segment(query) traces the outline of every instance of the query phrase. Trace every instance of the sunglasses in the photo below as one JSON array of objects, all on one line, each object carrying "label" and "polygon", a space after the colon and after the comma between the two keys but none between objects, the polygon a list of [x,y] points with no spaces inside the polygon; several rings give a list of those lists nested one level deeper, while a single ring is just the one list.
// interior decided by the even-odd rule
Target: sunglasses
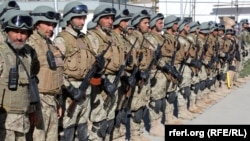
[{"label": "sunglasses", "polygon": [[127,17],[129,20],[130,17],[129,16],[130,14],[128,9],[124,9],[122,12],[122,13],[115,17],[115,20],[119,20],[118,19]]},{"label": "sunglasses", "polygon": [[32,18],[29,16],[16,16],[14,17],[9,21],[5,22],[4,25],[7,26],[7,24],[11,26],[18,27],[22,28],[20,27],[32,28],[33,24],[32,26]]},{"label": "sunglasses", "polygon": [[52,12],[53,11],[49,11],[45,13],[32,13],[29,15],[34,16],[44,16],[49,19],[54,19],[59,20],[60,18],[60,13]]},{"label": "sunglasses", "polygon": [[2,12],[0,14],[0,18],[7,10],[12,9],[18,9],[19,11],[20,8],[18,4],[17,5],[16,1],[9,1],[8,6],[4,8]]},{"label": "sunglasses", "polygon": [[88,13],[88,7],[85,5],[79,5],[75,7],[74,7],[62,16],[64,17],[66,16],[70,13],[74,13],[79,14],[83,13],[81,12]]}]

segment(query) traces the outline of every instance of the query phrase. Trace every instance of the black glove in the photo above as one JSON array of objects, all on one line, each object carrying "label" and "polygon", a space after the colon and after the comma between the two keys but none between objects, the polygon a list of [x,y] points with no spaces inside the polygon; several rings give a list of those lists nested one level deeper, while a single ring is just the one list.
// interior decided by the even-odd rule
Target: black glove
[{"label": "black glove", "polygon": [[138,71],[139,75],[139,79],[142,80],[147,81],[149,77],[149,72],[145,71],[140,71],[142,70]]},{"label": "black glove", "polygon": [[100,71],[104,68],[105,64],[105,60],[103,56],[96,56],[96,62],[98,69],[98,71]]},{"label": "black glove", "polygon": [[[126,62],[126,66],[128,66],[132,64],[133,62],[133,56],[131,55],[129,55]],[[125,57],[126,57],[126,56],[125,55]]]},{"label": "black glove", "polygon": [[165,64],[162,68],[163,71],[167,73],[173,74],[174,70],[173,66],[169,64]]},{"label": "black glove", "polygon": [[111,83],[109,79],[108,78],[104,78],[103,80],[102,78],[102,84],[103,90],[104,90],[106,94],[111,96],[115,94],[116,88],[115,84]]},{"label": "black glove", "polygon": [[190,66],[194,67],[198,67],[199,60],[193,59],[192,59],[190,63]]},{"label": "black glove", "polygon": [[80,101],[80,100],[85,98],[85,94],[82,92],[84,91],[82,91],[78,88],[76,88],[72,85],[70,85],[70,86],[66,88],[71,98],[73,98],[75,100]]},{"label": "black glove", "polygon": [[183,78],[181,74],[176,68],[177,67],[173,67],[173,69],[172,76],[177,79],[179,83],[182,82]]},{"label": "black glove", "polygon": [[201,69],[202,65],[202,63],[199,59],[198,61],[197,68],[200,69]]},{"label": "black glove", "polygon": [[143,53],[141,51],[138,56],[139,63],[140,62],[141,62],[143,58]]},{"label": "black glove", "polygon": [[162,53],[160,49],[157,49],[157,51],[156,49],[154,53],[156,54],[154,54],[156,59],[157,60],[158,60],[162,57]]}]

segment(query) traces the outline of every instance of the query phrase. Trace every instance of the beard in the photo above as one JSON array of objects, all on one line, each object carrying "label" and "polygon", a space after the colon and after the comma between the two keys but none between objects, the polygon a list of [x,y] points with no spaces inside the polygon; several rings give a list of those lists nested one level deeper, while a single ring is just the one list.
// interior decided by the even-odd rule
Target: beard
[{"label": "beard", "polygon": [[16,44],[16,43],[12,41],[8,38],[7,41],[13,48],[17,50],[21,50],[25,45],[26,42],[24,42],[20,44]]}]

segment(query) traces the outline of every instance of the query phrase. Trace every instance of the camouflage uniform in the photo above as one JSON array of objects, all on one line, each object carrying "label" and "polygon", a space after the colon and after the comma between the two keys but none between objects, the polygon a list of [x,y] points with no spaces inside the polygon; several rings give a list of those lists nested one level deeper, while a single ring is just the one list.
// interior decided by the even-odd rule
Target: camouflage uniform
[{"label": "camouflage uniform", "polygon": [[[150,130],[150,134],[152,135],[159,136],[163,136],[165,135],[164,130],[165,132],[164,127],[162,123],[161,124],[162,117],[162,113],[165,112],[165,108],[166,104],[165,98],[167,89],[167,79],[166,74],[159,69],[160,70],[153,68],[151,71],[150,77],[151,89],[152,92],[150,96],[150,100],[148,108],[149,108],[149,112],[150,126],[151,124]],[[156,13],[158,14],[152,14],[150,18],[150,24],[151,30],[146,36],[147,40],[150,42],[153,47],[153,51],[157,51],[158,47],[160,47],[159,50],[161,53],[161,50],[165,43],[164,42],[164,38],[160,32],[156,32],[161,28],[163,28],[163,22],[164,16],[160,13]],[[165,65],[163,61],[159,61],[154,64],[156,67],[157,65],[161,67]],[[156,59],[161,59],[161,56],[155,56],[158,54],[154,54]],[[162,20],[162,27],[159,25]],[[155,84],[153,84],[154,82],[152,81],[156,80]],[[157,21],[159,23],[156,25]]]},{"label": "camouflage uniform", "polygon": [[248,60],[250,55],[248,55],[248,54],[250,50],[250,33],[248,29],[246,28],[249,28],[249,25],[246,24],[249,24],[247,19],[242,19],[240,22],[243,27],[243,28],[240,34],[241,38],[241,40],[242,48],[243,48],[245,52],[244,59],[244,63]]},{"label": "camouflage uniform", "polygon": [[[135,47],[139,51],[143,53],[143,57],[142,60],[137,62],[138,68],[139,66],[137,81],[138,81],[132,90],[133,95],[130,107],[131,112],[130,125],[131,140],[146,140],[146,138],[144,138],[142,134],[143,134],[144,126],[143,119],[145,115],[146,109],[147,104],[148,104],[151,93],[150,84],[145,82],[142,77],[143,74],[148,75],[146,71],[152,59],[153,48],[150,44],[145,38],[145,33],[149,32],[148,31],[149,26],[148,24],[150,16],[146,10],[143,10],[133,15],[131,25],[135,27],[138,26],[137,28],[141,28],[140,22],[144,20],[146,20],[145,29],[146,27],[145,31],[140,31],[136,29],[133,32],[128,38],[132,44],[133,43],[135,42],[136,38],[138,38],[138,40]],[[142,84],[143,88],[141,90],[141,86]]]},{"label": "camouflage uniform", "polygon": [[[77,132],[77,136],[78,140],[82,141],[86,141],[88,137],[88,131],[87,133],[88,128],[87,124],[89,116],[90,110],[90,97],[91,89],[90,84],[87,88],[85,92],[85,97],[78,99],[74,99],[74,95],[76,95],[73,90],[78,89],[86,75],[91,68],[95,60],[94,55],[95,54],[93,50],[89,45],[90,44],[84,34],[80,32],[81,28],[76,28],[74,24],[75,24],[73,20],[75,16],[80,17],[80,16],[85,17],[87,13],[86,9],[80,9],[78,13],[67,13],[73,8],[86,6],[79,2],[70,2],[65,6],[64,11],[64,16],[63,20],[69,24],[62,33],[61,31],[54,40],[56,46],[59,47],[65,57],[64,60],[64,81],[65,89],[64,94],[66,98],[67,96],[65,107],[66,111],[64,112],[63,121],[64,135],[61,140],[74,140],[75,129]],[[76,109],[71,109],[71,106],[72,106]],[[76,106],[74,107],[74,103]]]},{"label": "camouflage uniform", "polygon": [[[11,12],[7,12],[6,15],[8,16],[5,20],[6,25],[3,29],[7,36],[6,37],[8,40],[4,43],[0,43],[0,58],[1,62],[0,66],[1,78],[0,87],[1,91],[0,98],[1,102],[0,119],[0,132],[1,140],[12,141],[26,141],[25,134],[30,130],[29,114],[36,112],[37,103],[31,103],[32,99],[28,98],[30,97],[29,89],[28,89],[30,81],[30,76],[36,75],[39,70],[39,63],[36,57],[35,51],[29,46],[25,42],[29,36],[32,32],[32,24],[31,26],[32,19],[30,16],[28,20],[29,14],[23,11],[18,10],[14,10]],[[18,73],[19,77],[17,79],[17,89],[9,89],[12,87],[8,85],[9,79],[15,76],[9,76],[10,69],[16,68],[16,65],[18,68]],[[21,34],[23,41],[24,45],[22,47],[18,46],[18,52],[16,51],[17,49],[14,43],[9,41],[16,40],[12,38],[20,35],[13,36],[13,34]],[[17,16],[26,16],[25,20],[17,18]],[[21,23],[26,26],[19,27],[15,22]],[[14,32],[11,36],[8,35],[8,31],[7,33],[6,30]],[[22,33],[15,32],[17,30],[21,30]],[[16,63],[17,57],[18,56],[19,64]],[[15,19],[15,21],[9,19]]]},{"label": "camouflage uniform", "polygon": [[114,129],[112,135],[112,140],[117,141],[121,140],[125,140],[126,130],[126,125],[128,117],[128,108],[129,110],[128,104],[128,100],[130,96],[130,89],[131,89],[126,79],[128,79],[128,78],[133,67],[133,60],[136,56],[136,51],[133,47],[132,49],[132,45],[129,41],[125,36],[123,31],[126,30],[128,24],[128,20],[131,19],[129,11],[126,9],[122,10],[118,10],[116,13],[113,24],[113,28],[112,33],[111,33],[119,47],[123,48],[126,53],[131,53],[129,54],[124,54],[127,59],[123,64],[125,68],[123,72],[124,74],[121,79],[121,84],[119,88],[118,89],[118,97],[116,111],[115,122]]},{"label": "camouflage uniform", "polygon": [[[94,123],[90,132],[89,140],[110,140],[110,135],[113,129],[114,125],[115,112],[117,104],[118,92],[116,88],[112,96],[107,93],[107,88],[113,87],[115,85],[113,83],[120,66],[124,59],[124,49],[118,46],[118,44],[114,38],[110,33],[111,27],[105,27],[99,23],[99,20],[105,16],[109,16],[113,17],[115,13],[115,9],[108,6],[100,6],[95,9],[94,14],[94,18],[91,20],[99,24],[96,28],[92,30],[91,34],[87,33],[87,38],[90,40],[96,54],[101,54],[111,43],[110,47],[104,56],[106,62],[105,67],[103,70],[102,78],[102,84],[97,86],[92,85],[91,100],[91,104],[90,121]],[[118,80],[116,87],[119,87],[120,83]],[[110,19],[111,24],[113,21],[113,19]],[[108,99],[112,101],[107,102]],[[108,85],[110,86],[103,86]]]},{"label": "camouflage uniform", "polygon": [[[33,134],[33,139],[38,141],[51,140],[58,141],[58,117],[57,110],[59,105],[56,100],[56,97],[61,95],[61,89],[63,82],[63,63],[62,56],[60,51],[49,38],[44,33],[44,29],[35,27],[35,29],[32,34],[28,43],[30,45],[35,49],[38,55],[38,58],[40,62],[40,70],[37,76],[38,76],[39,82],[38,86],[41,100],[41,106],[39,110],[39,122],[37,126],[35,126]],[[48,11],[53,11],[55,12],[53,8],[46,6],[37,6],[31,13],[32,18],[33,17],[34,21],[34,25],[37,26],[38,21],[45,22],[49,22],[52,24],[56,24],[58,21],[57,17],[53,17],[52,19],[48,19],[44,16],[41,16],[40,13],[45,13]],[[54,60],[47,60],[47,53],[50,52],[54,56]],[[49,65],[54,61],[55,64]]]}]

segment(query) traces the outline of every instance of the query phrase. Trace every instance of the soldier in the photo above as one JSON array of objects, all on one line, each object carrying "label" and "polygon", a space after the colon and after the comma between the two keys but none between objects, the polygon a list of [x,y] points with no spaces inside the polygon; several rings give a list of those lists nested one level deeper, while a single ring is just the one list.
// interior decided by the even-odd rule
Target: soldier
[{"label": "soldier", "polygon": [[114,18],[113,26],[112,35],[117,44],[118,44],[119,48],[123,48],[125,52],[124,61],[124,67],[123,71],[124,75],[122,76],[123,80],[123,84],[122,82],[121,85],[118,89],[118,98],[116,112],[115,123],[114,130],[112,134],[112,140],[117,141],[121,140],[125,140],[126,131],[127,115],[127,105],[124,103],[127,103],[128,97],[126,94],[128,93],[128,88],[129,86],[124,77],[129,75],[130,73],[127,71],[131,71],[133,67],[133,55],[135,58],[136,54],[136,51],[132,46],[128,39],[124,36],[126,30],[128,26],[128,22],[131,18],[130,13],[127,8],[123,10],[118,10]]},{"label": "soldier", "polygon": [[[199,88],[199,74],[200,68],[198,68],[202,66],[193,65],[195,66],[191,66],[192,72],[193,70],[193,75],[191,83],[191,93],[189,99],[190,100],[188,109],[190,112],[197,113],[201,113],[202,111],[202,109],[196,105],[196,101],[197,95]],[[199,64],[200,60],[199,55],[201,49],[199,45],[198,39],[199,27],[200,23],[198,22],[190,22],[189,24],[190,28],[189,35],[188,33],[187,38],[190,42],[191,43],[194,50],[193,54],[192,55],[193,59],[197,60],[197,64]],[[201,62],[200,64],[202,65]]]},{"label": "soldier", "polygon": [[153,48],[145,38],[145,34],[147,34],[149,30],[149,22],[150,16],[147,10],[141,10],[141,11],[134,14],[131,20],[131,25],[135,28],[133,32],[128,38],[132,44],[133,43],[134,43],[137,38],[138,40],[135,47],[139,51],[137,59],[136,65],[132,71],[132,75],[137,69],[136,83],[132,89],[132,98],[130,103],[129,101],[130,111],[131,109],[130,128],[131,137],[130,139],[131,141],[135,141],[139,140],[144,141],[148,140],[143,135],[144,124],[143,121],[144,116],[147,110],[146,106],[148,104],[151,93],[149,82],[147,82],[147,78],[148,79],[150,74],[149,73],[148,68],[153,56]]},{"label": "soldier", "polygon": [[179,26],[178,30],[179,34],[178,36],[178,40],[180,44],[184,49],[185,53],[184,59],[186,60],[180,64],[182,65],[179,68],[179,69],[182,74],[183,79],[181,83],[178,85],[179,89],[178,94],[178,118],[183,119],[193,119],[195,115],[194,115],[189,111],[188,110],[188,103],[191,93],[191,82],[192,78],[194,75],[195,71],[192,71],[191,67],[199,68],[201,67],[201,63],[197,60],[194,58],[195,54],[195,50],[191,43],[186,36],[189,32],[190,28],[188,22],[184,19],[179,22]]},{"label": "soldier", "polygon": [[248,52],[250,51],[250,33],[249,28],[250,30],[249,25],[249,23],[247,19],[243,19],[240,21],[242,28],[240,36],[241,34],[241,42],[243,50],[245,50],[245,52],[243,56],[244,58],[244,62],[242,63],[245,63],[249,58]]},{"label": "soldier", "polygon": [[[34,28],[33,33],[30,38],[29,43],[36,51],[38,55],[38,58],[40,62],[40,70],[38,74],[39,84],[38,83],[39,92],[41,100],[41,107],[39,110],[39,121],[38,125],[34,127],[33,139],[37,141],[43,140],[49,140],[58,141],[58,120],[62,115],[62,110],[61,106],[62,104],[61,93],[61,89],[63,82],[63,61],[62,56],[60,51],[54,44],[50,39],[53,35],[53,31],[59,21],[60,15],[59,13],[56,13],[54,9],[48,6],[38,6],[30,13],[33,19]],[[59,98],[59,100],[55,99]]]},{"label": "soldier", "polygon": [[[87,124],[90,111],[90,97],[91,89],[90,85],[84,90],[79,88],[85,78],[87,80],[86,75],[92,67],[95,60],[95,53],[90,45],[90,41],[85,38],[85,34],[81,32],[82,28],[84,27],[88,12],[88,7],[80,2],[74,1],[65,5],[63,12],[63,20],[67,24],[64,32],[60,32],[54,40],[56,46],[60,48],[61,51],[64,56],[64,84],[66,88],[67,92],[64,94],[67,98],[66,103],[66,110],[63,117],[64,136],[61,139],[61,141],[67,140],[74,141],[75,129],[77,133],[77,137],[79,141],[86,141],[88,138],[88,126]],[[78,99],[74,97],[81,94],[83,91],[84,95]]]},{"label": "soldier", "polygon": [[[200,26],[199,37],[198,37],[200,49],[201,51],[199,55],[200,59],[202,62],[202,66],[199,72],[199,73],[200,89],[197,94],[197,98],[196,102],[197,106],[201,107],[202,108],[206,108],[211,101],[209,101],[207,95],[205,95],[209,93],[207,86],[208,70],[212,67],[211,60],[210,62],[211,58],[213,49],[212,47],[208,45],[208,41],[210,29],[210,24],[209,26],[208,22],[202,22]],[[206,55],[209,54],[209,56]]]},{"label": "soldier", "polygon": [[160,67],[164,66],[166,62],[161,58],[161,50],[165,43],[164,38],[161,33],[163,29],[164,23],[163,24],[164,17],[162,13],[155,13],[150,16],[150,28],[151,28],[150,32],[146,35],[147,40],[151,43],[153,47],[153,51],[158,52],[158,56],[155,56],[157,61],[159,59],[162,61],[153,65],[160,66],[159,70],[155,69],[151,69],[151,85],[152,95],[151,93],[150,98],[149,107],[148,105],[149,111],[150,127],[149,134],[156,136],[159,136],[164,137],[165,133],[164,125],[161,123],[162,117],[162,113],[164,112],[166,104],[165,99],[166,94],[167,78],[165,73],[161,71]]},{"label": "soldier", "polygon": [[120,48],[111,34],[111,29],[112,31],[114,17],[116,10],[106,5],[97,7],[94,11],[94,13],[92,21],[98,24],[96,26],[92,31],[90,35],[88,32],[87,37],[92,42],[90,42],[93,47],[96,54],[103,54],[103,51],[107,51],[104,56],[106,63],[102,73],[99,74],[99,83],[92,85],[91,100],[91,107],[90,120],[93,124],[92,128],[90,132],[89,140],[93,141],[100,140],[110,140],[110,135],[113,129],[114,125],[115,112],[117,104],[117,88],[120,84],[120,80],[115,78],[117,78],[117,74],[122,63],[124,59],[124,50],[121,46]]},{"label": "soldier", "polygon": [[[2,25],[2,24],[5,18],[5,13],[10,10],[20,10],[20,8],[18,4],[17,5],[16,1],[12,0],[6,0],[8,1],[4,1],[0,6],[0,30]],[[0,31],[0,42],[6,41],[5,40],[5,36],[4,32]]]},{"label": "soldier", "polygon": [[173,114],[176,109],[174,109],[174,104],[176,104],[177,93],[176,92],[178,91],[177,86],[181,81],[182,77],[180,73],[177,69],[180,65],[184,58],[184,54],[185,52],[184,48],[178,45],[178,41],[175,35],[178,29],[178,23],[180,19],[173,15],[171,15],[164,18],[164,30],[165,30],[163,35],[166,40],[166,44],[167,43],[164,47],[164,51],[162,51],[162,55],[165,56],[165,61],[167,62],[163,68],[162,67],[163,71],[169,74],[167,89],[166,100],[166,106],[165,115],[166,113],[165,120],[165,124],[181,124],[181,120],[177,119],[177,115]]},{"label": "soldier", "polygon": [[[27,12],[18,10],[12,10],[11,12],[7,12],[5,20],[2,27],[3,30],[6,34],[6,41],[0,43],[1,77],[1,83],[0,87],[1,91],[0,98],[1,102],[0,119],[0,132],[1,140],[15,141],[26,141],[25,134],[29,131],[30,125],[36,125],[38,121],[38,118],[36,113],[36,109],[39,105],[39,101],[35,101],[31,97],[35,96],[39,99],[38,88],[35,94],[31,90],[32,85],[31,78],[33,81],[34,76],[38,73],[39,69],[39,62],[37,59],[36,53],[26,42],[32,33],[32,19]],[[34,83],[33,84],[38,85]]]}]

